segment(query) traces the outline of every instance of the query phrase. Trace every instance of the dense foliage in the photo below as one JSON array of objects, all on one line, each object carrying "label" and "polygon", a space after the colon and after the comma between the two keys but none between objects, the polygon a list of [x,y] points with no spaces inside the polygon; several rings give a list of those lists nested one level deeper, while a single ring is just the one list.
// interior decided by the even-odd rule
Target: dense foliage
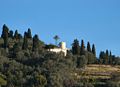
[{"label": "dense foliage", "polygon": [[11,30],[5,25],[3,25],[3,29],[2,34],[0,40],[0,86],[5,87],[94,87],[94,84],[86,83],[82,80],[80,83],[76,80],[75,79],[73,75],[72,75],[76,69],[84,70],[87,64],[112,64],[112,65],[116,64],[120,64],[120,59],[117,57],[113,56],[111,52],[109,53],[107,49],[106,53],[102,51],[100,54],[100,59],[96,59],[96,49],[94,43],[92,46],[92,50],[89,41],[86,49],[83,39],[81,42],[81,46],[76,38],[74,41],[72,45],[72,49],[68,51],[67,56],[65,56],[61,53],[60,53],[49,52],[48,49],[52,48],[57,47],[57,40],[60,38],[56,35],[54,38],[56,41],[56,45],[51,44],[49,45],[45,44],[44,42],[40,40],[38,35],[34,35],[32,38],[32,33],[30,27],[27,32],[25,32],[23,37],[17,30],[14,32]]}]

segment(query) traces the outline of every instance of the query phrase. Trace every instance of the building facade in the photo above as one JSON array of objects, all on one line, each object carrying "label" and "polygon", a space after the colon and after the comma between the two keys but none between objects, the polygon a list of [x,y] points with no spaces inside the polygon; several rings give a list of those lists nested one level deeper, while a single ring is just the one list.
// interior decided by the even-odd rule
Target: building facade
[{"label": "building facade", "polygon": [[66,43],[65,42],[61,42],[60,45],[60,47],[51,49],[49,49],[49,51],[57,53],[63,52],[65,57],[67,54],[67,50],[68,50],[66,46]]}]

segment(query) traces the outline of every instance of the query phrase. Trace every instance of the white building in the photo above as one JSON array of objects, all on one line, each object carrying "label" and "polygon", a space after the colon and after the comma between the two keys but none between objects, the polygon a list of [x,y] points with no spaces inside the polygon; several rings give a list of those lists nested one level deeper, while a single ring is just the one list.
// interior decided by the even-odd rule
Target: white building
[{"label": "white building", "polygon": [[66,43],[65,42],[61,42],[60,45],[60,47],[58,48],[49,49],[49,51],[57,53],[63,52],[65,57],[67,55],[67,51],[68,49],[66,47]]}]

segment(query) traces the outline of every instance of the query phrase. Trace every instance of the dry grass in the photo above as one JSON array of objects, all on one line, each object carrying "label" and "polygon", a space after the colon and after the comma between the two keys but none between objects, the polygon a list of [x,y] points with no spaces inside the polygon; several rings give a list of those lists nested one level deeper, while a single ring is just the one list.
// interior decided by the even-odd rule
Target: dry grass
[{"label": "dry grass", "polygon": [[86,70],[80,71],[82,70],[78,70],[74,73],[76,74],[74,74],[77,79],[84,78],[86,78],[89,79],[87,78],[92,79],[90,78],[95,79],[107,79],[111,78],[111,74],[119,72],[117,73],[120,73],[120,66],[116,66],[106,65],[98,65],[92,64],[94,65],[86,65],[88,66],[84,69]]},{"label": "dry grass", "polygon": [[114,72],[120,72],[120,66],[116,66],[106,65],[88,65],[85,70],[88,72],[93,73],[103,73],[107,75],[108,74],[110,74]]}]

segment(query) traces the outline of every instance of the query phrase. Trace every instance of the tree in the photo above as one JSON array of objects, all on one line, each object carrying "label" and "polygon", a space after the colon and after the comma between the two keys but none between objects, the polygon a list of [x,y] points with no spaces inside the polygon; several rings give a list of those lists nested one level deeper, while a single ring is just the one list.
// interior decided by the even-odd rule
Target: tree
[{"label": "tree", "polygon": [[85,41],[81,40],[81,44],[80,51],[80,55],[85,55],[85,49],[84,42]]},{"label": "tree", "polygon": [[95,62],[95,58],[94,54],[93,54],[90,52],[86,52],[85,55],[87,61],[88,59],[88,64],[94,64]]},{"label": "tree", "polygon": [[25,50],[28,48],[28,44],[27,33],[25,31],[24,36],[24,40],[23,44],[22,49]]},{"label": "tree", "polygon": [[101,51],[99,56],[100,62],[101,64],[105,64],[105,52],[103,51]]},{"label": "tree", "polygon": [[19,40],[22,39],[22,35],[20,34],[18,34],[18,38]]},{"label": "tree", "polygon": [[32,49],[33,51],[37,51],[39,47],[39,40],[38,35],[35,35],[33,38],[33,44]]},{"label": "tree", "polygon": [[31,38],[30,39],[32,38],[31,29],[29,27],[27,33],[27,38]]},{"label": "tree", "polygon": [[15,30],[14,37],[17,41],[18,39],[18,30]]},{"label": "tree", "polygon": [[3,28],[2,35],[1,36],[4,40],[4,48],[7,48],[8,44],[8,35],[9,29],[4,23]]},{"label": "tree", "polygon": [[105,59],[105,64],[108,64],[109,62],[109,54],[108,50],[106,50]]},{"label": "tree", "polygon": [[96,58],[96,51],[94,43],[92,46],[92,52]]},{"label": "tree", "polygon": [[79,41],[76,39],[75,39],[72,45],[72,51],[73,55],[79,55],[80,54],[80,50]]},{"label": "tree", "polygon": [[104,64],[109,64],[109,53],[107,49],[106,52],[102,51],[100,53],[100,57],[99,55],[100,61],[103,65]]},{"label": "tree", "polygon": [[112,64],[113,60],[112,59],[112,52],[110,50],[109,60],[109,64]]},{"label": "tree", "polygon": [[20,51],[20,44],[19,43],[15,43],[13,46],[13,53],[15,54]]},{"label": "tree", "polygon": [[85,68],[85,67],[87,63],[87,61],[84,55],[80,56],[77,58],[77,68]]},{"label": "tree", "polygon": [[12,38],[13,38],[13,31],[11,29],[9,32],[9,37]]},{"label": "tree", "polygon": [[17,56],[21,49],[20,47],[21,47],[19,43],[15,43],[13,46],[13,54],[11,56],[15,58],[17,58]]},{"label": "tree", "polygon": [[87,51],[90,52],[91,52],[91,49],[89,41],[87,44]]},{"label": "tree", "polygon": [[57,44],[58,46],[58,40],[60,39],[58,35],[56,35],[53,37],[55,41],[56,46]]}]

